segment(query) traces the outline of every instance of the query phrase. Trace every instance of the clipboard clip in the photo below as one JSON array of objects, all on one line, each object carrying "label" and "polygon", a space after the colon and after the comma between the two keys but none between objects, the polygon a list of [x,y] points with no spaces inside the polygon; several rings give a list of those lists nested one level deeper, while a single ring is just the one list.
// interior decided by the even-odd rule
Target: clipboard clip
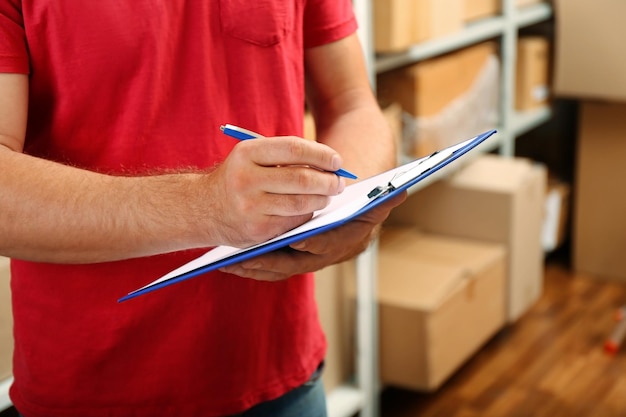
[{"label": "clipboard clip", "polygon": [[433,153],[421,161],[414,167],[403,172],[397,174],[389,181],[387,185],[381,186],[377,186],[368,193],[368,198],[373,199],[383,196],[405,185],[414,179],[433,168],[439,165],[454,155],[456,149],[444,149]]}]

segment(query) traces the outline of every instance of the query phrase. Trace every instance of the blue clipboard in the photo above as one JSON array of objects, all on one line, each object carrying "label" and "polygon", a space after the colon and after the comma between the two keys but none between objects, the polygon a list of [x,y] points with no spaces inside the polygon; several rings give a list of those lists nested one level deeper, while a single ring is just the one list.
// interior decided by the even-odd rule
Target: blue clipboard
[{"label": "blue clipboard", "polygon": [[141,288],[131,292],[117,301],[122,302],[174,284],[187,280],[232,264],[238,263],[285,247],[321,233],[334,229],[351,221],[399,194],[468,153],[496,133],[496,130],[490,130],[473,138],[441,150],[429,155],[346,187],[343,193],[332,198],[329,206],[315,215],[310,221],[269,241],[244,249],[221,246],[213,249],[205,254]]}]

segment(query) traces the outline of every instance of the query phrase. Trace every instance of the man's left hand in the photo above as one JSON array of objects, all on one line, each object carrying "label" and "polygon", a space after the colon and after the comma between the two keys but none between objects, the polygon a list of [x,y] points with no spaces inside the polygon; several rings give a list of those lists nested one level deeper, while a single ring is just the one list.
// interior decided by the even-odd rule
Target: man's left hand
[{"label": "man's left hand", "polygon": [[236,264],[221,269],[221,271],[248,278],[266,281],[275,281],[285,279],[294,275],[319,270],[327,266],[347,260],[363,252],[376,237],[383,221],[387,218],[392,209],[402,203],[406,198],[406,192],[373,209],[345,225],[294,244],[284,250],[279,250]]}]

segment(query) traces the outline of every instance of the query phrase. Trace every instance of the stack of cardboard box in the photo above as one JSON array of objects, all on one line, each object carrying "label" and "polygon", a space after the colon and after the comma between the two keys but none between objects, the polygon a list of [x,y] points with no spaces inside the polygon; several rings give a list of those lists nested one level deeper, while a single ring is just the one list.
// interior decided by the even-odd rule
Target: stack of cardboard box
[{"label": "stack of cardboard box", "polygon": [[512,322],[518,319],[540,296],[543,286],[543,254],[541,246],[541,231],[543,222],[547,175],[545,167],[522,158],[508,158],[492,155],[482,155],[453,175],[414,194],[391,214],[391,222],[414,225],[425,232],[473,239],[506,245],[507,253],[508,276],[507,281],[507,321]]},{"label": "stack of cardboard box", "polygon": [[[543,290],[543,254],[541,240],[547,177],[546,168],[523,158],[507,158],[491,155],[473,157],[454,174],[411,195],[406,202],[393,211],[382,232],[379,248],[377,301],[379,312],[380,375],[382,383],[422,391],[431,391],[438,388],[505,324],[516,321],[536,302]],[[348,380],[354,369],[355,289],[354,264],[349,262],[317,272],[317,296],[321,320],[329,343],[325,384],[329,391]]]},{"label": "stack of cardboard box", "polygon": [[576,270],[602,277],[626,280],[626,259],[623,254],[626,242],[626,185],[623,180],[626,170],[623,161],[626,151],[626,58],[623,52],[622,40],[626,38],[626,26],[623,18],[626,14],[626,2],[599,0],[593,2],[558,0],[554,3],[557,17],[555,91],[558,96],[581,99],[577,151],[573,215],[573,265]]},{"label": "stack of cardboard box", "polygon": [[394,210],[381,236],[378,301],[380,310],[381,379],[385,383],[420,390],[435,390],[505,323],[515,321],[525,313],[541,295],[543,287],[543,257],[541,238],[547,175],[544,167],[524,159],[484,155],[476,158],[453,175],[411,195],[406,202]]}]

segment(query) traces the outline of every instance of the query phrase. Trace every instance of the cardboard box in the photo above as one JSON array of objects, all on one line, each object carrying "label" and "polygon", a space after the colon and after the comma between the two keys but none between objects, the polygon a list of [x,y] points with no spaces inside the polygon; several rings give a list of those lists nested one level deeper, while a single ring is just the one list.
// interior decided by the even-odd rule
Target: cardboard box
[{"label": "cardboard box", "polygon": [[585,1],[555,0],[556,28],[556,53],[554,90],[557,95],[566,97],[626,101],[626,54],[619,52],[623,50],[623,41],[626,37],[626,26],[623,21],[626,14],[626,2],[609,0]]},{"label": "cardboard box", "polygon": [[515,106],[516,110],[521,111],[531,110],[546,105],[548,101],[549,93],[549,69],[550,45],[548,39],[540,36],[529,36],[519,38],[516,71],[516,83]]},{"label": "cardboard box", "polygon": [[543,288],[543,254],[541,240],[547,177],[546,168],[521,158],[506,158],[494,155],[484,155],[478,157],[449,177],[411,195],[407,201],[392,211],[390,222],[415,225],[426,232],[474,239],[503,244],[508,251],[507,314],[509,322],[515,321],[539,298]]},{"label": "cardboard box", "polygon": [[437,388],[449,377],[496,332],[502,327],[505,321],[504,287],[505,283],[505,251],[501,245],[475,242],[465,239],[456,239],[422,234],[411,228],[387,229],[383,232],[380,246],[378,291],[380,331],[380,375],[383,383],[411,389],[432,391]]},{"label": "cardboard box", "polygon": [[501,7],[501,0],[464,0],[464,21],[470,21],[495,15],[500,13]]},{"label": "cardboard box", "polygon": [[12,375],[13,327],[11,305],[10,278],[9,258],[0,257],[0,382]]},{"label": "cardboard box", "polygon": [[379,99],[384,102],[398,102],[403,109],[403,126],[402,149],[405,155],[420,157],[454,144],[463,138],[497,127],[499,116],[500,85],[499,80],[500,64],[495,52],[496,44],[492,42],[487,42],[378,75],[377,88]]},{"label": "cardboard box", "polygon": [[463,0],[414,0],[418,5],[418,12],[426,15],[427,19],[425,28],[426,40],[438,38],[458,32],[463,28],[463,11],[462,4]]},{"label": "cardboard box", "polygon": [[588,273],[601,277],[626,280],[626,258],[624,251],[626,244],[626,166],[623,161],[626,154],[626,103],[613,103],[583,102],[581,108],[576,167],[573,236],[573,266],[578,271]]},{"label": "cardboard box", "polygon": [[377,52],[385,53],[405,50],[420,42],[453,33],[462,28],[462,0],[375,0],[373,5],[374,15],[374,47]]},{"label": "cardboard box", "polygon": [[[502,0],[464,0],[464,21],[471,21],[500,14],[501,10]],[[516,7],[521,8],[542,2],[542,0],[516,0],[515,3]]]},{"label": "cardboard box", "polygon": [[330,266],[315,273],[315,279],[316,285],[315,292],[320,321],[327,340],[327,353],[325,359],[325,367],[322,376],[326,392],[330,392],[341,384],[347,383],[354,370],[354,355],[353,351],[354,345],[351,339],[354,335],[354,330],[349,326],[352,326],[353,313],[349,311],[354,305],[347,296],[343,280],[344,270],[353,266],[353,262],[346,262],[342,264]]},{"label": "cardboard box", "polygon": [[417,9],[418,3],[413,0],[394,0],[390,1],[382,0],[375,0],[373,4],[374,46],[375,51],[380,52],[396,52],[405,50],[409,48],[413,45],[426,39],[427,36],[424,29],[426,25],[426,15],[417,13]]},{"label": "cardboard box", "polygon": [[436,115],[457,98],[468,91],[487,62],[489,58],[495,54],[496,48],[495,44],[491,42],[486,42],[431,59],[419,62],[409,66],[380,74],[377,81],[377,89],[380,99],[389,102],[398,102],[404,111],[415,117],[426,117]]},{"label": "cardboard box", "polygon": [[516,7],[521,8],[531,5],[539,3],[541,3],[545,0],[516,0],[515,3]]}]

